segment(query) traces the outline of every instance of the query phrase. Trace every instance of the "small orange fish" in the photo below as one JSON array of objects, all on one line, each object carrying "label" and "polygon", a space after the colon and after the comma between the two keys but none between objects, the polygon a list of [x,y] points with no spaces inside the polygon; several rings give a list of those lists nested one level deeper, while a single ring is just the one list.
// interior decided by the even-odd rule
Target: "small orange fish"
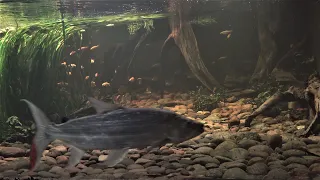
[{"label": "small orange fish", "polygon": [[98,77],[100,75],[97,73],[95,73],[95,77]]},{"label": "small orange fish", "polygon": [[62,62],[61,65],[66,66],[68,64],[66,62]]},{"label": "small orange fish", "polygon": [[67,72],[68,75],[72,75],[72,73],[71,72]]},{"label": "small orange fish", "polygon": [[76,67],[76,64],[70,64],[71,67]]},{"label": "small orange fish", "polygon": [[93,50],[99,47],[99,45],[95,45],[97,46],[93,46],[89,49],[92,50]]},{"label": "small orange fish", "polygon": [[86,75],[85,80],[88,80],[89,78],[89,76],[87,76]]},{"label": "small orange fish", "polygon": [[82,47],[77,50],[83,50],[81,51],[86,50],[90,47],[84,46],[86,47]]},{"label": "small orange fish", "polygon": [[132,82],[136,79],[133,77],[132,77],[128,80],[131,82]]},{"label": "small orange fish", "polygon": [[77,51],[72,51],[71,53],[70,51],[70,56],[74,55],[76,52]]},{"label": "small orange fish", "polygon": [[96,61],[93,59],[92,58],[90,62],[93,63]]},{"label": "small orange fish", "polygon": [[110,83],[106,82],[102,83],[102,85],[103,87],[110,86]]},{"label": "small orange fish", "polygon": [[222,35],[228,35],[232,33],[232,30],[226,30],[219,33]]}]

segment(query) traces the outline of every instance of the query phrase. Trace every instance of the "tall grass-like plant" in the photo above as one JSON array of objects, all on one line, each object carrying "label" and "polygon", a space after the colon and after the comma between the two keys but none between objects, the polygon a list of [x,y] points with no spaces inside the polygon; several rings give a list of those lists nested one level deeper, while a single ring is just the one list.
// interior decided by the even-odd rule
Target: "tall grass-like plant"
[{"label": "tall grass-like plant", "polygon": [[[15,115],[24,115],[26,111],[26,105],[20,102],[20,99],[27,99],[33,102],[39,106],[45,111],[51,108],[54,108],[57,100],[59,100],[54,96],[59,92],[56,84],[56,80],[60,75],[58,70],[63,53],[64,45],[64,38],[62,34],[62,29],[61,25],[50,25],[45,26],[31,26],[8,32],[4,37],[0,39],[0,122],[0,126],[4,126],[4,123],[8,117]],[[66,30],[66,40],[76,36],[80,33],[80,29],[76,27],[68,27]]]}]

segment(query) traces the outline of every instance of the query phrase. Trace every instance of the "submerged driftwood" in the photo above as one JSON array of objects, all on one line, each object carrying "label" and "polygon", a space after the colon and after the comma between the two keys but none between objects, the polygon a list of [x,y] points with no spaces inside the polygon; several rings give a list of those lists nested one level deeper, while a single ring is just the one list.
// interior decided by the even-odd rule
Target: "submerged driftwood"
[{"label": "submerged driftwood", "polygon": [[292,101],[296,101],[303,102],[308,104],[309,112],[308,116],[310,123],[303,133],[297,135],[308,136],[312,134],[316,134],[320,132],[316,128],[319,123],[320,125],[319,109],[320,111],[320,75],[317,73],[314,74],[310,75],[306,84],[306,88],[305,89],[297,87],[291,86],[288,91],[282,92],[277,92],[266,101],[250,115],[247,118],[245,122],[245,127],[249,127],[254,118],[266,111],[266,110],[283,101],[289,102]]},{"label": "submerged driftwood", "polygon": [[169,3],[169,11],[173,14],[169,20],[171,31],[171,33],[165,41],[162,47],[160,57],[160,62],[162,62],[168,50],[172,47],[176,45],[179,49],[191,71],[200,82],[207,88],[212,91],[214,87],[221,87],[220,83],[212,76],[206,67],[201,57],[196,38],[194,33],[190,22],[187,18],[190,10],[191,4],[188,2],[180,0],[170,0]]}]

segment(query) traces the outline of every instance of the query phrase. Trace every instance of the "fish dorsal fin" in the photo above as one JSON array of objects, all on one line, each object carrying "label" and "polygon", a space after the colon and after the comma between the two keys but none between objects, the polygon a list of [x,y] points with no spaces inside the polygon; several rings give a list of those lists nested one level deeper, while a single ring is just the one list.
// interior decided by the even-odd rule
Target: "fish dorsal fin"
[{"label": "fish dorsal fin", "polygon": [[118,109],[122,109],[122,107],[118,105],[104,102],[91,97],[88,97],[89,102],[90,102],[95,109],[98,114],[101,114],[108,111],[112,111]]}]

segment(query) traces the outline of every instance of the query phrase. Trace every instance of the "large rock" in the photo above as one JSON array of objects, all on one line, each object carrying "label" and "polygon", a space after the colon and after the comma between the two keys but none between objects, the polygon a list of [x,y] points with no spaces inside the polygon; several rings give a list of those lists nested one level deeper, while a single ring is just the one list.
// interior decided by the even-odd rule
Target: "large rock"
[{"label": "large rock", "polygon": [[289,173],[286,171],[282,169],[278,168],[277,169],[273,169],[269,171],[267,175],[262,179],[264,180],[288,180],[290,177]]},{"label": "large rock", "polygon": [[21,157],[26,155],[26,151],[23,149],[16,147],[6,147],[0,146],[0,156],[7,157]]},{"label": "large rock", "polygon": [[239,168],[232,168],[227,170],[226,170],[223,175],[222,178],[227,179],[234,179],[243,180],[247,179],[247,175],[248,176],[246,172],[243,170]]}]

